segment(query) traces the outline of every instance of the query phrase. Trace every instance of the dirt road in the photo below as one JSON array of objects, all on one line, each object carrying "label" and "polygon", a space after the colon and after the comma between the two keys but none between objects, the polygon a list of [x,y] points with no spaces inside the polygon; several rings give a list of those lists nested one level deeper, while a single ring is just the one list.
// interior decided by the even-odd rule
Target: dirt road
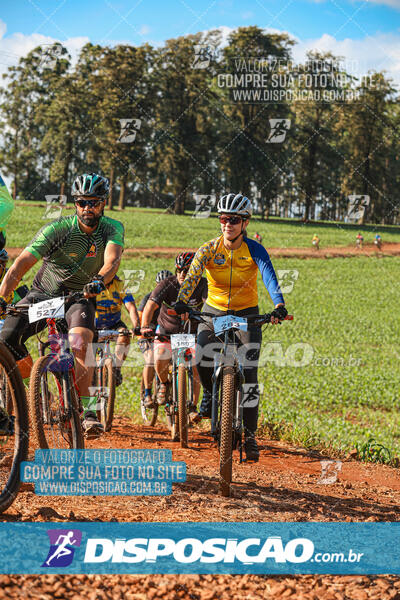
[{"label": "dirt road", "polygon": [[[364,464],[352,460],[344,461],[337,483],[327,485],[318,483],[321,475],[321,459],[328,458],[282,442],[259,439],[262,449],[260,463],[240,465],[236,459],[233,471],[233,496],[225,499],[218,494],[218,451],[205,429],[191,429],[189,449],[182,449],[170,441],[166,427],[161,424],[153,428],[133,424],[128,418],[117,417],[112,431],[99,440],[88,443],[88,447],[115,448],[172,448],[174,460],[184,460],[187,464],[187,482],[175,485],[172,497],[39,497],[34,494],[32,484],[23,484],[21,492],[9,510],[0,517],[4,521],[115,521],[124,522],[161,521],[165,522],[212,521],[398,521],[400,517],[400,475],[398,470],[387,466]],[[392,598],[400,600],[400,579],[395,577],[281,576],[160,576],[0,576],[0,598],[29,597],[45,600],[53,598],[87,598],[91,600],[112,598],[143,599],[151,598],[209,600],[216,598],[252,598],[340,600],[348,598],[382,600]],[[29,456],[33,460],[33,447]]]},{"label": "dirt road", "polygon": [[[288,258],[292,257],[301,258],[317,258],[321,259],[343,257],[368,256],[400,256],[400,243],[384,243],[381,251],[377,251],[376,247],[372,244],[365,244],[362,250],[357,249],[354,245],[346,246],[322,247],[317,251],[313,248],[267,248],[269,255],[273,257],[277,257]],[[189,250],[187,247],[151,247],[147,248],[126,248],[124,252],[124,256],[149,256],[170,258],[175,256],[180,252]],[[14,259],[22,252],[23,248],[7,248],[10,258]],[[190,250],[196,251],[197,247]]]}]

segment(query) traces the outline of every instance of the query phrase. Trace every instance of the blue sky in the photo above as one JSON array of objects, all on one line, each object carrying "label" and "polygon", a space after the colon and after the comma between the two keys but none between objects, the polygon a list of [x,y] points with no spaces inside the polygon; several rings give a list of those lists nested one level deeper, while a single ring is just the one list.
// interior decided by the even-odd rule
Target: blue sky
[{"label": "blue sky", "polygon": [[255,24],[264,27],[287,30],[302,39],[319,37],[324,33],[330,34],[340,41],[346,38],[359,39],[379,33],[398,32],[400,27],[400,0],[375,1],[353,0],[300,0],[296,1],[258,0],[96,0],[18,0],[3,7],[0,16],[7,26],[7,36],[17,33],[28,35],[35,33],[68,39],[73,37],[88,36],[92,41],[105,43],[117,40],[125,40],[140,44],[144,39],[160,42],[168,38],[221,26],[233,28],[243,25]]},{"label": "blue sky", "polygon": [[298,42],[293,52],[295,59],[301,60],[307,50],[316,49],[323,51],[329,50],[350,60],[357,60],[360,64],[359,70],[366,72],[369,68],[384,69],[400,85],[400,0],[192,0],[16,0],[12,3],[3,1],[0,16],[0,74],[35,46],[55,40],[63,42],[74,56],[86,41],[103,44],[130,43],[137,45],[146,42],[158,44],[169,38],[220,27],[224,28],[225,36],[234,28],[255,24],[262,28],[288,32]]}]

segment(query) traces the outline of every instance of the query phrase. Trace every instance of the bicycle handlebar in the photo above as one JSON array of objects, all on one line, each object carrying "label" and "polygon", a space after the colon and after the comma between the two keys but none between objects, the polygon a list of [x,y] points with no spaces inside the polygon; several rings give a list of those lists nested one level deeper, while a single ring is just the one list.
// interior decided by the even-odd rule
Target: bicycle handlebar
[{"label": "bicycle handlebar", "polygon": [[[253,322],[256,325],[261,327],[262,325],[270,323],[272,317],[272,313],[267,313],[262,315],[249,315],[245,317],[249,323]],[[217,315],[213,313],[195,311],[195,310],[189,308],[188,313],[190,319],[199,322],[206,322],[204,317],[214,318],[226,315]],[[168,309],[167,312],[172,315],[178,315],[174,309]],[[284,320],[293,320],[293,315],[287,315]],[[227,315],[232,313],[227,312]],[[232,316],[238,316],[237,314]]]},{"label": "bicycle handlebar", "polygon": [[[120,331],[116,330],[97,330],[98,338],[101,339],[115,339],[119,337],[121,335],[126,336],[131,335],[132,331],[128,329],[121,329]],[[137,328],[136,327],[134,331],[133,329],[135,335],[141,335],[136,332]]]}]

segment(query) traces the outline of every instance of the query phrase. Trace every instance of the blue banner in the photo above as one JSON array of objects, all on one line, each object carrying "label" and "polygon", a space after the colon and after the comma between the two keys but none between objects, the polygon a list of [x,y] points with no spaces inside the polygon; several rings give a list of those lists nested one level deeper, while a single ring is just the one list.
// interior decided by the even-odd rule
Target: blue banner
[{"label": "blue banner", "polygon": [[186,481],[186,463],[172,460],[172,452],[168,450],[123,450],[107,449],[58,450],[35,450],[35,461],[22,462],[20,467],[21,481],[35,483],[35,494],[48,496],[109,495],[163,495],[172,494],[172,484]]},{"label": "blue banner", "polygon": [[400,523],[165,523],[0,523],[1,552],[0,557],[0,573],[7,574],[52,573],[103,574],[150,574],[154,573],[189,574],[400,574]]}]

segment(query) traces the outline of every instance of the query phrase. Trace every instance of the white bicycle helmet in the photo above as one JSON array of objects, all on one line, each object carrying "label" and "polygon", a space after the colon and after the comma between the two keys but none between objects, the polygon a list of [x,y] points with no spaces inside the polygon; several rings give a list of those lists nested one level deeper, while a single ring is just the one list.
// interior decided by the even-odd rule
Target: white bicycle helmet
[{"label": "white bicycle helmet", "polygon": [[250,200],[245,196],[238,194],[231,193],[226,195],[222,196],[218,202],[217,209],[218,213],[233,214],[239,215],[245,218],[250,218],[252,214],[252,206]]}]

